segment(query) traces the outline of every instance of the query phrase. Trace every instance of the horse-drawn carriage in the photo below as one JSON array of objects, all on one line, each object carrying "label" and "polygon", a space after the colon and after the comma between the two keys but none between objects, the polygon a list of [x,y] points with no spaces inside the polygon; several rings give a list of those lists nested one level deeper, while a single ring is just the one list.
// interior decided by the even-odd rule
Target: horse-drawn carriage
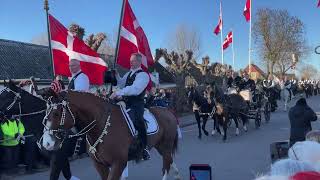
[{"label": "horse-drawn carriage", "polygon": [[229,87],[226,94],[230,95],[231,94],[239,94],[243,99],[243,100],[247,102],[248,106],[248,110],[246,115],[248,119],[253,119],[255,122],[255,127],[258,128],[261,126],[261,95],[256,92],[251,92],[250,90],[246,89],[247,90],[242,90],[238,92],[236,88],[232,87],[230,89]]}]

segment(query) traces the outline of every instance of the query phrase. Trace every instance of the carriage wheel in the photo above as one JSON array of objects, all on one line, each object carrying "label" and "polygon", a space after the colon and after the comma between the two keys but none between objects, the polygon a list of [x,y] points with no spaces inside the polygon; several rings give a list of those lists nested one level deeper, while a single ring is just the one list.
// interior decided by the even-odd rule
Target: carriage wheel
[{"label": "carriage wheel", "polygon": [[270,121],[270,117],[271,105],[269,102],[267,102],[264,109],[264,114],[266,123],[268,123]]},{"label": "carriage wheel", "polygon": [[257,130],[261,125],[261,116],[259,111],[258,109],[255,115],[255,126]]}]

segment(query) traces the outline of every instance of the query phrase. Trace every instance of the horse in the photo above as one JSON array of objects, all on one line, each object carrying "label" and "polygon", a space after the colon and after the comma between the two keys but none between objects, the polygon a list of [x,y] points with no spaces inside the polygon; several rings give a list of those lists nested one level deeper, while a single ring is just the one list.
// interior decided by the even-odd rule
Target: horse
[{"label": "horse", "polygon": [[[193,88],[188,89],[188,95],[187,93],[188,99],[188,103],[193,105],[193,110],[198,127],[198,138],[201,139],[202,137],[202,131],[207,137],[209,133],[208,132],[206,129],[206,124],[209,117],[213,111],[214,109],[213,103],[208,103],[208,101],[202,96],[199,93],[196,89],[192,87]],[[216,121],[214,121],[214,129],[216,129]],[[201,117],[202,119],[202,127],[201,124]]]},{"label": "horse", "polygon": [[[50,88],[39,90],[38,93],[48,100],[48,104],[47,115],[44,122],[46,126],[47,131],[44,132],[43,146],[48,150],[58,150],[63,142],[70,137],[67,132],[71,129],[77,129],[80,135],[85,133],[89,154],[93,161],[96,169],[103,180],[119,180],[124,168],[125,168],[128,160],[141,160],[142,147],[133,149],[131,145],[137,142],[131,134],[128,126],[121,111],[121,109],[118,105],[87,92],[80,92],[69,90],[58,93],[54,93]],[[175,172],[175,179],[180,179],[179,171],[173,161],[173,157],[177,150],[178,144],[177,123],[175,117],[167,108],[151,107],[149,110],[157,119],[159,126],[158,133],[148,136],[148,147],[155,147],[163,159],[163,180],[166,180],[171,167]],[[133,154],[129,149],[135,151]]]},{"label": "horse", "polygon": [[[25,144],[34,148],[30,151],[37,151],[38,157],[42,157],[48,160],[50,156],[50,153],[44,149],[40,147],[40,151],[38,150],[36,142],[40,140],[43,134],[43,125],[42,123],[46,113],[47,106],[46,101],[39,97],[33,95],[26,91],[20,87],[16,86],[14,82],[10,80],[9,82],[5,82],[5,87],[0,93],[0,110],[4,112],[8,115],[13,115],[17,117],[21,116],[21,120],[25,127],[25,136],[33,135],[32,137],[28,137]],[[71,151],[64,148],[63,147],[63,151],[54,152],[54,156],[56,160],[54,164],[53,162],[50,167],[50,180],[58,180],[61,172],[62,171],[65,178],[70,180],[70,167],[65,168],[64,155],[65,153]],[[24,158],[32,158],[28,156]],[[74,145],[72,148],[74,149]]]},{"label": "horse", "polygon": [[290,102],[293,97],[292,97],[293,95],[292,94],[291,87],[289,88],[284,85],[282,85],[281,88],[281,99],[284,103],[284,111],[287,111],[288,107],[288,106]]}]

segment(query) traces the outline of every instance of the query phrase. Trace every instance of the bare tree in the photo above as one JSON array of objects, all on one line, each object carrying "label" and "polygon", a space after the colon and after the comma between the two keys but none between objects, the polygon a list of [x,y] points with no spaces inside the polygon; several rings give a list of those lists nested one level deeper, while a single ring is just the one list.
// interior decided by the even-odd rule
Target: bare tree
[{"label": "bare tree", "polygon": [[182,54],[186,52],[187,51],[192,51],[195,58],[197,59],[200,57],[201,53],[201,47],[202,43],[199,32],[198,31],[185,25],[181,25],[177,26],[176,30],[170,34],[168,40],[168,44],[169,50],[174,51],[180,54]]},{"label": "bare tree", "polygon": [[285,10],[259,9],[257,13],[257,20],[254,24],[253,31],[255,42],[263,64],[267,64],[267,72],[273,74],[275,68],[280,72],[278,73],[284,74],[286,69],[288,69],[292,64],[292,54],[295,54],[298,59],[301,59],[302,56],[306,54],[306,46],[304,26],[302,21],[296,17],[292,16]]},{"label": "bare tree", "polygon": [[317,78],[318,73],[319,73],[317,69],[312,65],[311,64],[308,64],[304,65],[300,70],[302,80],[303,79],[310,79]]}]

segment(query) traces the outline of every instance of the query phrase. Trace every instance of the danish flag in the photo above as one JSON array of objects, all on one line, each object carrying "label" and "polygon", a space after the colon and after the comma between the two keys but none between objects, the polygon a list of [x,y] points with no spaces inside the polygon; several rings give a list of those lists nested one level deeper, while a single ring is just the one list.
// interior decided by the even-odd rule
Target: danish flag
[{"label": "danish flag", "polygon": [[149,45],[148,40],[143,30],[135,16],[128,1],[129,0],[125,0],[125,5],[124,14],[121,27],[120,36],[120,42],[118,55],[117,60],[117,64],[118,64],[127,69],[130,69],[130,58],[133,53],[137,53],[138,52],[143,56],[142,61],[143,68],[145,71],[146,69],[154,64],[154,62],[150,49]]},{"label": "danish flag", "polygon": [[100,58],[99,54],[86,45],[83,41],[78,38],[69,31],[56,19],[51,15],[49,15],[50,30],[53,60],[55,75],[61,75],[70,77],[71,75],[69,68],[69,63],[70,59],[75,59],[80,61],[81,69],[88,77],[91,84],[102,85],[103,83],[104,72],[107,70],[107,66],[103,59]]},{"label": "danish flag", "polygon": [[[128,0],[125,0],[125,5],[122,23],[121,26],[119,47],[117,59],[116,63],[125,68],[130,70],[130,58],[133,53],[140,53],[142,56],[142,69],[147,72],[149,67],[154,65],[154,61],[151,53],[149,45],[148,40],[142,28],[139,24],[132,10]],[[151,80],[150,73],[148,73],[149,77],[149,82],[146,90],[150,90],[152,86],[152,82]]]},{"label": "danish flag", "polygon": [[229,47],[230,43],[231,44],[233,40],[233,35],[232,31],[230,32],[229,32],[223,43],[223,50],[224,50]]}]

